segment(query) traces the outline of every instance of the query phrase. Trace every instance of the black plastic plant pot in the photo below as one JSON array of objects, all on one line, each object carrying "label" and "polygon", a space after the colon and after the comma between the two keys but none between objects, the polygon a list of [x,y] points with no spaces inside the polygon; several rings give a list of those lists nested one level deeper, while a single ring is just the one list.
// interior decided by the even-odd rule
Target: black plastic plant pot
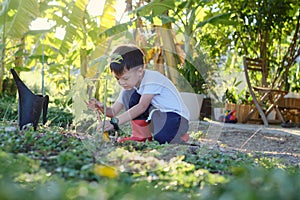
[{"label": "black plastic plant pot", "polygon": [[47,95],[45,96],[33,94],[31,90],[28,89],[28,88],[22,81],[14,69],[11,69],[11,72],[16,83],[18,91],[19,96],[18,107],[18,121],[20,130],[22,130],[25,125],[32,125],[36,131],[41,114],[43,110],[43,124],[45,124],[47,120],[47,113],[49,100],[49,96]]}]

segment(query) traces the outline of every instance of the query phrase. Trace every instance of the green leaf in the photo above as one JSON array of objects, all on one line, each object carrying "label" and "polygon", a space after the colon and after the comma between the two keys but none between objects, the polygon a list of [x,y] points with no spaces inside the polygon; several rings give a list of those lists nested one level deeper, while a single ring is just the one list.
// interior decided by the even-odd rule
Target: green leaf
[{"label": "green leaf", "polygon": [[29,30],[29,26],[32,21],[37,17],[39,16],[39,8],[38,4],[36,0],[11,0],[9,3],[6,14],[8,14],[8,16],[4,19],[6,19],[5,24],[7,28],[6,29],[6,34],[15,37],[20,38]]},{"label": "green leaf", "polygon": [[21,71],[26,72],[24,71],[28,72],[32,70],[30,68],[20,67],[16,66],[18,67],[14,67],[15,70],[19,72],[23,72]]},{"label": "green leaf", "polygon": [[168,10],[172,10],[176,7],[175,6],[174,0],[155,0],[135,10],[134,12],[136,12],[137,16],[143,16],[152,15],[154,16],[161,15],[167,11]]},{"label": "green leaf", "polygon": [[81,24],[83,23],[87,4],[88,4],[88,1],[86,0],[77,0],[74,5],[72,9],[71,15],[70,15],[68,24],[66,28],[66,33],[65,35],[59,51],[60,51],[61,54],[67,54],[72,46],[75,36],[79,36],[78,35],[77,29],[81,29]]},{"label": "green leaf", "polygon": [[209,18],[197,24],[196,28],[202,27],[207,24],[218,25],[218,24],[227,25],[236,25],[236,22],[230,20],[231,13],[230,15],[230,13],[226,13],[222,14],[219,14]]},{"label": "green leaf", "polygon": [[107,0],[105,3],[102,16],[101,15],[100,22],[100,32],[101,32],[116,25],[116,17],[115,19],[116,13],[116,8],[115,10],[116,1],[114,0]]},{"label": "green leaf", "polygon": [[135,20],[133,21],[132,21],[125,23],[119,24],[100,33],[99,35],[99,39],[102,41],[112,36],[119,34],[123,32],[128,31],[128,28],[132,25]]}]

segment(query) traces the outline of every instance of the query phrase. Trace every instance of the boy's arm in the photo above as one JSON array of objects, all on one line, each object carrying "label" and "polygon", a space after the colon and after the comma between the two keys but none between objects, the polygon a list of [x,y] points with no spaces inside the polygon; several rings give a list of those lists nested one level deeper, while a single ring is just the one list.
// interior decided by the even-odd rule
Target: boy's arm
[{"label": "boy's arm", "polygon": [[154,94],[143,94],[140,99],[139,103],[117,117],[119,120],[119,124],[122,124],[127,122],[137,117],[143,113],[144,113],[151,103],[152,98],[153,100]]},{"label": "boy's arm", "polygon": [[111,107],[106,111],[110,113],[107,113],[108,118],[109,117],[115,117],[123,108],[123,104],[119,103],[120,102],[116,102],[111,106],[113,107]]},{"label": "boy's arm", "polygon": [[[110,107],[106,107],[106,116],[110,117],[111,118],[116,116],[123,108],[123,104],[119,103],[120,102],[116,102]],[[104,107],[100,108],[100,110],[103,114],[104,112]]]},{"label": "boy's arm", "polygon": [[[106,107],[106,115],[109,117],[113,117],[117,115],[123,108],[123,105],[121,103],[117,102],[116,102],[110,107]],[[92,109],[93,110],[100,110],[103,114],[104,112],[104,105],[100,102],[93,98],[91,99],[87,103],[88,108]]]}]

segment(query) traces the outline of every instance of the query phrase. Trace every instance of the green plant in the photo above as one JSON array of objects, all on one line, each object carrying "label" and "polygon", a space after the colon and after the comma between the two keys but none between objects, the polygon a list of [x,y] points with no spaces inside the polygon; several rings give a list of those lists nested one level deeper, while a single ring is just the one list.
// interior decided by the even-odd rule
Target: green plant
[{"label": "green plant", "polygon": [[289,76],[290,76],[288,81],[289,87],[289,91],[296,92],[300,93],[300,63],[299,61],[298,65],[296,65],[290,69]]},{"label": "green plant", "polygon": [[71,126],[73,121],[73,115],[70,109],[57,107],[49,107],[47,114],[47,119],[48,123],[52,126],[60,126],[65,128]]},{"label": "green plant", "polygon": [[13,121],[17,120],[18,112],[17,113],[18,108],[18,104],[15,98],[10,96],[3,95],[0,99],[0,120],[7,121]]},{"label": "green plant", "polygon": [[205,199],[218,199],[222,198],[235,199],[255,200],[266,199],[299,199],[300,197],[299,192],[297,191],[300,185],[299,183],[300,173],[291,174],[285,171],[280,169],[276,169],[268,170],[261,168],[235,168],[233,171],[234,175],[231,180],[227,183],[214,186],[210,187],[206,187],[203,197]]},{"label": "green plant", "polygon": [[251,104],[252,102],[252,96],[251,98],[249,91],[248,93],[248,88],[244,88],[239,90],[239,87],[242,82],[241,81],[237,81],[236,77],[231,84],[230,82],[228,85],[232,85],[227,87],[223,96],[222,99],[223,102],[237,104]]},{"label": "green plant", "polygon": [[[207,94],[207,92],[205,86],[207,83],[205,71],[209,68],[212,68],[205,61],[204,56],[198,55],[196,57],[192,58],[185,59],[185,62],[183,66],[178,68],[178,70],[180,73],[191,86],[194,92],[198,94]],[[199,54],[199,53],[200,52],[196,53]]]}]

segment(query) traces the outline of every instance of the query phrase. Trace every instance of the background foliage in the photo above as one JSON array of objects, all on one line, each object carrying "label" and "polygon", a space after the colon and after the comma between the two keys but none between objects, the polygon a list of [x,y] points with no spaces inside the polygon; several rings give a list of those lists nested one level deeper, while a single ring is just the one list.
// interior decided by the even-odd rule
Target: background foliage
[{"label": "background foliage", "polygon": [[[96,78],[103,70],[105,65],[98,59],[108,54],[113,46],[126,42],[135,43],[143,48],[152,67],[168,76],[179,87],[184,84],[178,81],[178,75],[182,75],[184,80],[188,82],[196,93],[208,93],[217,86],[216,77],[222,75],[226,69],[229,73],[241,70],[241,56],[246,55],[252,57],[260,57],[266,60],[269,73],[268,82],[276,74],[280,74],[286,69],[290,69],[286,75],[286,90],[293,91],[298,91],[299,85],[299,65],[295,62],[299,54],[299,2],[294,0],[280,1],[271,1],[265,0],[260,3],[249,1],[196,1],[192,0],[180,1],[175,0],[157,1],[126,1],[126,8],[117,11],[118,1],[114,0],[105,1],[102,13],[93,16],[88,10],[89,0],[78,0],[74,1],[64,0],[58,1],[46,0],[38,2],[33,0],[2,0],[1,5],[0,25],[2,31],[1,44],[0,92],[10,93],[8,86],[3,87],[4,80],[12,78],[8,69],[15,68],[18,72],[25,71],[41,71],[45,68],[44,77],[47,86],[51,86],[52,90],[47,92],[55,96],[64,96],[70,92],[75,77],[79,74],[86,78]],[[31,22],[36,19],[44,19],[43,23],[50,23],[50,27],[37,30],[32,28]]]}]

